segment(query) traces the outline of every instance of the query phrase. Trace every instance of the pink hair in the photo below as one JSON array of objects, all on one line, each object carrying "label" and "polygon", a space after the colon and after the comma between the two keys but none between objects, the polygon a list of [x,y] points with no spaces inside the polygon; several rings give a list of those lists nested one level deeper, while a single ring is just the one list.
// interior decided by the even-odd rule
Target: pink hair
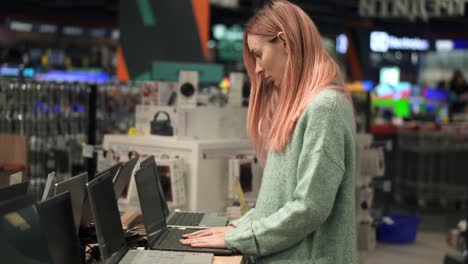
[{"label": "pink hair", "polygon": [[[328,87],[332,87],[346,94],[349,99],[349,93],[345,90],[338,65],[333,60],[326,51],[322,44],[320,34],[313,22],[305,12],[297,6],[283,0],[276,0],[265,5],[246,25],[244,36],[244,63],[251,80],[251,91],[248,114],[248,122],[247,126],[249,137],[260,161],[264,166],[267,151],[279,152],[288,144],[297,121],[314,96],[322,90]],[[268,41],[274,40],[279,32],[283,32],[285,36],[286,46],[288,50],[288,57],[282,81],[281,88],[273,87],[266,82],[264,77],[255,73],[255,59],[248,46],[247,39],[249,34],[257,35]]]}]

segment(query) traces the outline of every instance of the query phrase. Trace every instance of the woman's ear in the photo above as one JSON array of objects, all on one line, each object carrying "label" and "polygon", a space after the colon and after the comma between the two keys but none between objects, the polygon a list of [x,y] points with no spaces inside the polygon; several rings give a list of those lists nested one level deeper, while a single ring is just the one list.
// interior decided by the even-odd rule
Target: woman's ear
[{"label": "woman's ear", "polygon": [[277,34],[277,38],[280,40],[283,47],[284,48],[286,49],[287,46],[286,39],[284,32],[280,32]]}]

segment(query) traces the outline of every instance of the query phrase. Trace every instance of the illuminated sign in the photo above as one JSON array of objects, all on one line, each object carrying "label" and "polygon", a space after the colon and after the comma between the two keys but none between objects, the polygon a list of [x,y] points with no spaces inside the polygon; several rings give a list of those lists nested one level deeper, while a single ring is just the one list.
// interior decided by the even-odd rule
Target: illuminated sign
[{"label": "illuminated sign", "polygon": [[38,30],[40,33],[44,33],[53,34],[57,33],[58,27],[56,25],[48,24],[40,24]]},{"label": "illuminated sign", "polygon": [[406,18],[412,21],[418,18],[424,21],[428,21],[430,18],[441,17],[456,17],[458,16],[463,17],[465,14],[465,7],[467,0],[359,0],[359,12],[360,16],[367,17],[390,18]]},{"label": "illuminated sign", "polygon": [[217,24],[212,27],[213,37],[218,41],[217,46],[218,55],[220,59],[225,60],[242,60],[243,56],[243,39],[244,29],[239,25],[235,25],[228,27],[222,24]]},{"label": "illuminated sign", "polygon": [[83,28],[79,27],[71,26],[67,26],[63,27],[63,33],[64,35],[77,36],[82,35],[84,31]]},{"label": "illuminated sign", "polygon": [[370,47],[371,51],[378,52],[386,52],[391,49],[396,50],[405,50],[424,51],[429,50],[430,46],[429,41],[424,39],[416,38],[408,38],[406,37],[400,38],[390,35],[386,32],[375,31],[371,32],[370,39]]},{"label": "illuminated sign", "polygon": [[14,31],[23,32],[31,32],[33,28],[33,24],[24,22],[16,21],[12,21],[10,24],[10,30]]},{"label": "illuminated sign", "polygon": [[454,50],[461,50],[468,49],[468,40],[454,40],[444,39],[440,39],[435,41],[435,46],[437,51],[440,52],[448,52]]},{"label": "illuminated sign", "polygon": [[348,39],[346,35],[345,34],[341,34],[336,37],[336,51],[339,53],[344,54],[347,52],[349,43],[348,44]]}]

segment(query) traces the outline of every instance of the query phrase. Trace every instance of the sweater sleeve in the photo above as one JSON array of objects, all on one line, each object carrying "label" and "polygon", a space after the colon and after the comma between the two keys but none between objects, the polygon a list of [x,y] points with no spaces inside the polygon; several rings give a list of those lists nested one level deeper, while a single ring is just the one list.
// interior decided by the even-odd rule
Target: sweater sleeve
[{"label": "sweater sleeve", "polygon": [[231,225],[235,227],[237,227],[246,223],[251,222],[253,217],[254,211],[256,209],[252,208],[240,218],[229,222],[229,225]]},{"label": "sweater sleeve", "polygon": [[291,246],[300,241],[320,227],[326,220],[330,214],[333,207],[335,198],[345,171],[344,166],[344,150],[341,146],[343,141],[343,133],[335,133],[329,130],[341,129],[329,112],[323,113],[317,112],[310,117],[305,129],[301,152],[298,160],[297,183],[292,200],[284,204],[284,206],[274,213],[266,217],[249,222],[245,222],[225,234],[225,241],[228,248],[232,248],[246,255],[263,256],[278,252]]}]

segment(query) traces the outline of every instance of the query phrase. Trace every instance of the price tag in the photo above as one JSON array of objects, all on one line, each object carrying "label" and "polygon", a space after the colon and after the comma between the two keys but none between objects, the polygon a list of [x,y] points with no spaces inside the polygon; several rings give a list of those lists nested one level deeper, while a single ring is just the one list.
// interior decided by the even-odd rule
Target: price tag
[{"label": "price tag", "polygon": [[85,158],[93,158],[94,147],[92,145],[84,144],[82,146],[82,156]]},{"label": "price tag", "polygon": [[23,175],[21,171],[16,173],[15,173],[11,175],[10,176],[10,185],[12,185],[17,184],[22,182],[22,177]]}]

